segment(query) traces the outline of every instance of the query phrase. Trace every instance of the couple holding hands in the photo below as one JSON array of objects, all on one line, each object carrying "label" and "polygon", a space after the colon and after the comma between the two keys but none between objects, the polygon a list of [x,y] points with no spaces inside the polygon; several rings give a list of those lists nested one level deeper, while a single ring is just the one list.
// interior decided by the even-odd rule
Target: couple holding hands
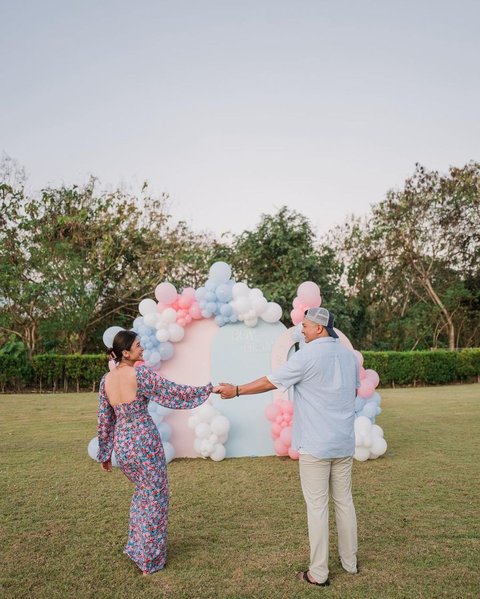
[{"label": "couple holding hands", "polygon": [[135,331],[121,331],[115,336],[111,351],[117,366],[101,379],[99,394],[98,429],[99,448],[97,457],[104,471],[111,471],[111,456],[114,449],[120,470],[136,485],[131,503],[128,541],[124,551],[147,576],[164,568],[166,559],[169,500],[166,462],[160,436],[147,408],[150,400],[172,409],[191,409],[201,405],[213,393],[218,393],[224,399],[265,392],[275,389],[286,390],[294,386],[294,411],[292,447],[298,450],[301,485],[307,508],[308,528],[310,548],[310,564],[307,570],[297,573],[299,579],[312,585],[328,586],[328,503],[330,491],[334,502],[338,537],[338,548],[343,568],[350,573],[357,574],[357,528],[351,488],[351,472],[355,446],[354,423],[354,403],[359,382],[359,367],[353,352],[341,345],[334,329],[333,315],[324,308],[311,308],[305,312],[301,330],[306,344],[273,373],[246,384],[235,385],[223,383],[214,388],[211,384],[198,387],[178,384],[165,379],[143,366],[135,368],[133,364],[142,359],[142,349]]}]

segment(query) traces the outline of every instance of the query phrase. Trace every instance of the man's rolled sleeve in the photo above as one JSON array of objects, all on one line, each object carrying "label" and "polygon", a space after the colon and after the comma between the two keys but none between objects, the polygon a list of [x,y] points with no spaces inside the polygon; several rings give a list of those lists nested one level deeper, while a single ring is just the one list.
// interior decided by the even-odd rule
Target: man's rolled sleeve
[{"label": "man's rolled sleeve", "polygon": [[267,375],[268,380],[278,389],[283,392],[287,390],[292,386],[299,382],[303,378],[305,370],[305,365],[300,352],[296,352],[288,361],[271,374]]}]

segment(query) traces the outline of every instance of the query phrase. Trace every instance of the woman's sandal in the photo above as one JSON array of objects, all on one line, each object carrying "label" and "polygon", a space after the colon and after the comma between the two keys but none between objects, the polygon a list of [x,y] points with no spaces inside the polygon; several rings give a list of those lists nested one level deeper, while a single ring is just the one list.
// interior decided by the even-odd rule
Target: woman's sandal
[{"label": "woman's sandal", "polygon": [[308,578],[308,569],[307,571],[299,572],[297,574],[298,579],[308,583],[312,585],[323,587],[326,587],[330,585],[330,582],[328,578],[325,582],[320,583],[313,581]]}]

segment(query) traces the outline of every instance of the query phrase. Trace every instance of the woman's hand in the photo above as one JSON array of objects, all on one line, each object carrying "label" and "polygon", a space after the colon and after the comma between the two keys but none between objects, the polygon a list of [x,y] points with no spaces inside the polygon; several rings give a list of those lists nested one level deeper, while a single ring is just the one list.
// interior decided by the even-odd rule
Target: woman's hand
[{"label": "woman's hand", "polygon": [[107,472],[111,472],[112,470],[112,466],[111,459],[108,460],[108,461],[101,463],[101,467],[103,471]]}]

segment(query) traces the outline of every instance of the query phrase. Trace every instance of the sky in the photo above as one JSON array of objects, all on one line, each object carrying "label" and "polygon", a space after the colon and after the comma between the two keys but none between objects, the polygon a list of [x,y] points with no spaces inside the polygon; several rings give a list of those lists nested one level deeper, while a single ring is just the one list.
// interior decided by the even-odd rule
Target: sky
[{"label": "sky", "polygon": [[139,189],[145,179],[154,194],[169,193],[172,216],[185,220],[194,230],[236,234],[258,225],[262,214],[274,214],[283,204],[306,215],[320,235],[353,214],[363,215],[392,188],[400,188],[418,163],[443,172],[480,158],[480,3],[475,0],[332,1],[314,0],[148,0],[0,1],[0,73],[0,151],[25,166],[33,191],[49,185],[85,183],[91,173],[99,178],[103,188]]}]

